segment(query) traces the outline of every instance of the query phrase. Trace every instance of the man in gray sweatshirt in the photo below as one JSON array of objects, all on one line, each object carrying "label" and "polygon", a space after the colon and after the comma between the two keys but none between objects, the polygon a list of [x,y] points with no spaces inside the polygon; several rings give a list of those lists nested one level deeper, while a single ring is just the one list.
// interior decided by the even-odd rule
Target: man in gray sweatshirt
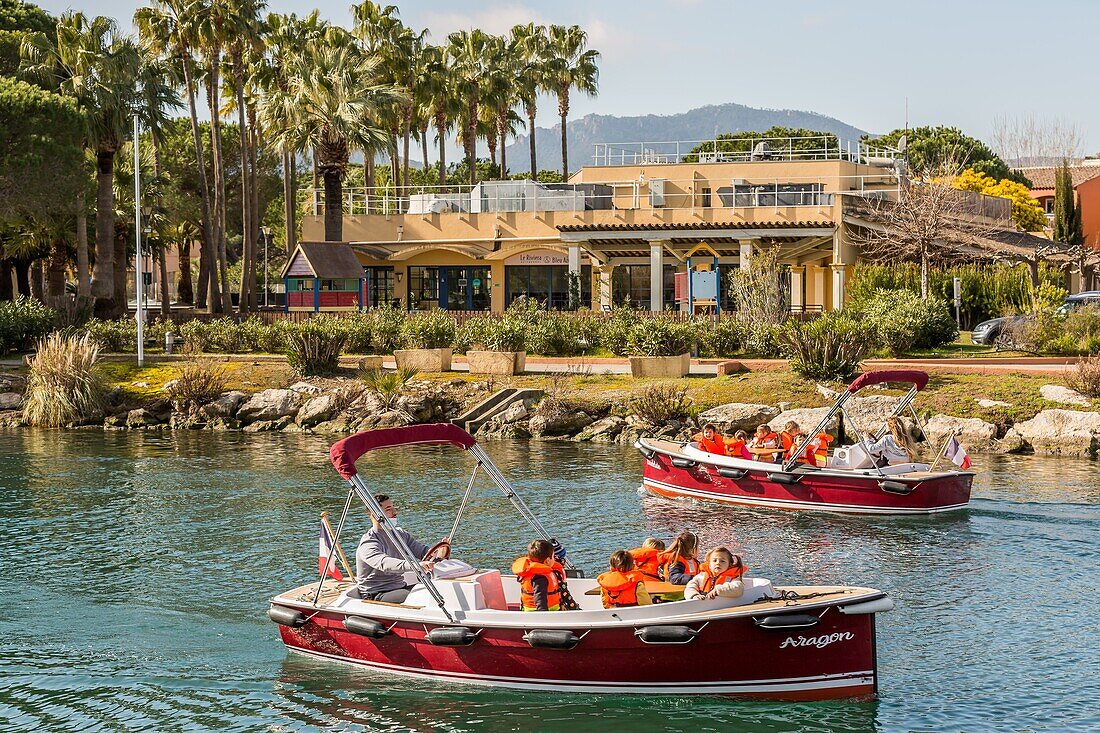
[{"label": "man in gray sweatshirt", "polygon": [[[372,515],[372,527],[361,539],[356,552],[356,583],[360,596],[365,599],[395,603],[403,603],[412,587],[405,582],[404,573],[415,570],[416,566],[402,557],[397,544],[392,541],[382,529],[377,518]],[[398,527],[396,530],[416,558],[423,558],[429,547],[415,540],[407,531]],[[397,512],[392,500],[384,494],[374,496],[388,519],[395,523]],[[434,560],[419,561],[419,566],[430,573],[434,566]]]}]

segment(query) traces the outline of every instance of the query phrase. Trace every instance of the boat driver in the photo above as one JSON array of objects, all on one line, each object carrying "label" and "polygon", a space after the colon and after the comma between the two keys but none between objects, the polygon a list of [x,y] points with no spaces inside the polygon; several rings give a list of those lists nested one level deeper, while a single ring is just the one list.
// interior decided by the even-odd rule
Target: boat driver
[{"label": "boat driver", "polygon": [[[361,539],[356,552],[356,588],[363,599],[393,603],[403,603],[413,587],[405,583],[404,573],[415,570],[417,566],[402,557],[397,545],[382,530],[379,519],[371,513],[372,527]],[[396,532],[404,541],[415,557],[423,558],[430,548],[417,541],[404,529],[396,526]],[[374,497],[387,517],[396,525],[397,511],[392,499],[384,494],[378,494]],[[420,568],[427,572],[433,571],[435,558],[419,561]]]}]

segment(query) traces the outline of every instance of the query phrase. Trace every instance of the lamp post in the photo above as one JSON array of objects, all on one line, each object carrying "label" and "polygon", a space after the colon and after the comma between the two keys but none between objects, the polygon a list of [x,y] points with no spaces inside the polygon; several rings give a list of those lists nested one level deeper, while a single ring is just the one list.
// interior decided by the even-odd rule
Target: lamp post
[{"label": "lamp post", "polygon": [[272,235],[270,227],[262,227],[261,231],[264,241],[264,307],[267,308],[269,304],[268,263],[268,245]]},{"label": "lamp post", "polygon": [[140,126],[138,116],[134,115],[133,142],[135,207],[135,240],[136,246],[135,267],[137,342],[137,363],[139,367],[144,367],[144,314],[143,310],[144,286],[144,278],[141,243],[142,225],[142,215],[140,181],[140,163],[139,142]]}]

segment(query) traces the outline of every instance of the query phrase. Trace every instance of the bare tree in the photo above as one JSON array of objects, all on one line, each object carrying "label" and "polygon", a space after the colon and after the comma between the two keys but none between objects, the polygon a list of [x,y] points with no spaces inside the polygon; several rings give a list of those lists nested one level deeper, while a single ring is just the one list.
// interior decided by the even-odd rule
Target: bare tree
[{"label": "bare tree", "polygon": [[1076,123],[1064,118],[1042,118],[1032,114],[1016,116],[998,116],[993,120],[992,140],[995,151],[1012,167],[1040,166],[1056,165],[1062,160],[1076,161],[1081,158],[1082,137],[1080,129]]},{"label": "bare tree", "polygon": [[982,195],[953,188],[948,184],[964,167],[957,155],[948,155],[942,162],[918,174],[914,179],[900,178],[897,200],[867,200],[859,203],[866,225],[852,231],[852,238],[867,258],[876,261],[916,261],[920,263],[922,298],[929,298],[929,270],[932,262],[958,258],[961,253],[985,250],[991,246],[990,235],[1004,227],[997,224],[996,213]]},{"label": "bare tree", "polygon": [[774,247],[751,254],[746,269],[736,269],[730,276],[730,289],[737,308],[737,317],[746,323],[755,324],[777,325],[783,323],[789,316],[788,290],[783,286],[781,265],[779,261],[779,247]]}]

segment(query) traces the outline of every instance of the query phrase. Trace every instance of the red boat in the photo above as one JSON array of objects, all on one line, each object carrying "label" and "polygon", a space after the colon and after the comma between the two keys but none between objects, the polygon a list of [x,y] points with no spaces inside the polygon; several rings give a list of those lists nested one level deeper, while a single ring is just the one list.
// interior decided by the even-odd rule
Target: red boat
[{"label": "red boat", "polygon": [[[928,375],[918,371],[881,371],[865,373],[852,382],[809,435],[818,435],[840,414],[860,439],[852,445],[837,447],[822,468],[797,462],[797,455],[778,463],[720,455],[703,450],[696,442],[681,443],[644,437],[634,444],[644,457],[643,489],[662,497],[698,499],[733,504],[791,510],[809,510],[863,514],[930,514],[966,508],[971,494],[973,472],[957,469],[953,463],[937,458],[933,464],[909,462],[878,467],[870,455],[869,440],[881,438],[886,432],[885,424],[874,433],[862,434],[843,408],[850,397],[864,387],[885,382],[911,384],[892,414],[897,417],[907,410],[920,425],[912,404],[917,394],[927,385]],[[948,467],[938,470],[941,461]]]},{"label": "red boat", "polygon": [[[742,598],[666,602],[645,606],[604,609],[594,580],[572,576],[567,583],[580,609],[549,612],[521,612],[518,581],[496,569],[475,569],[455,558],[436,565],[435,577],[420,571],[406,577],[415,587],[401,605],[361,599],[353,583],[320,580],[273,597],[268,616],[279,625],[283,641],[291,651],[393,674],[511,688],[596,693],[614,693],[738,695],[803,700],[866,696],[876,692],[875,613],[890,610],[894,603],[885,593],[869,588],[838,586],[774,586],[764,578],[747,578]],[[355,459],[370,450],[421,444],[451,444],[470,453],[477,462],[451,534],[453,539],[479,469],[483,469],[540,537],[553,539],[469,433],[447,423],[371,431],[352,436],[332,446],[332,463],[352,487],[336,532],[337,542],[352,499],[358,497],[375,516],[386,518],[355,468]],[[383,530],[395,538],[391,521],[384,518]],[[669,592],[668,583],[653,586],[653,593]],[[403,546],[405,560],[419,561]]]}]

